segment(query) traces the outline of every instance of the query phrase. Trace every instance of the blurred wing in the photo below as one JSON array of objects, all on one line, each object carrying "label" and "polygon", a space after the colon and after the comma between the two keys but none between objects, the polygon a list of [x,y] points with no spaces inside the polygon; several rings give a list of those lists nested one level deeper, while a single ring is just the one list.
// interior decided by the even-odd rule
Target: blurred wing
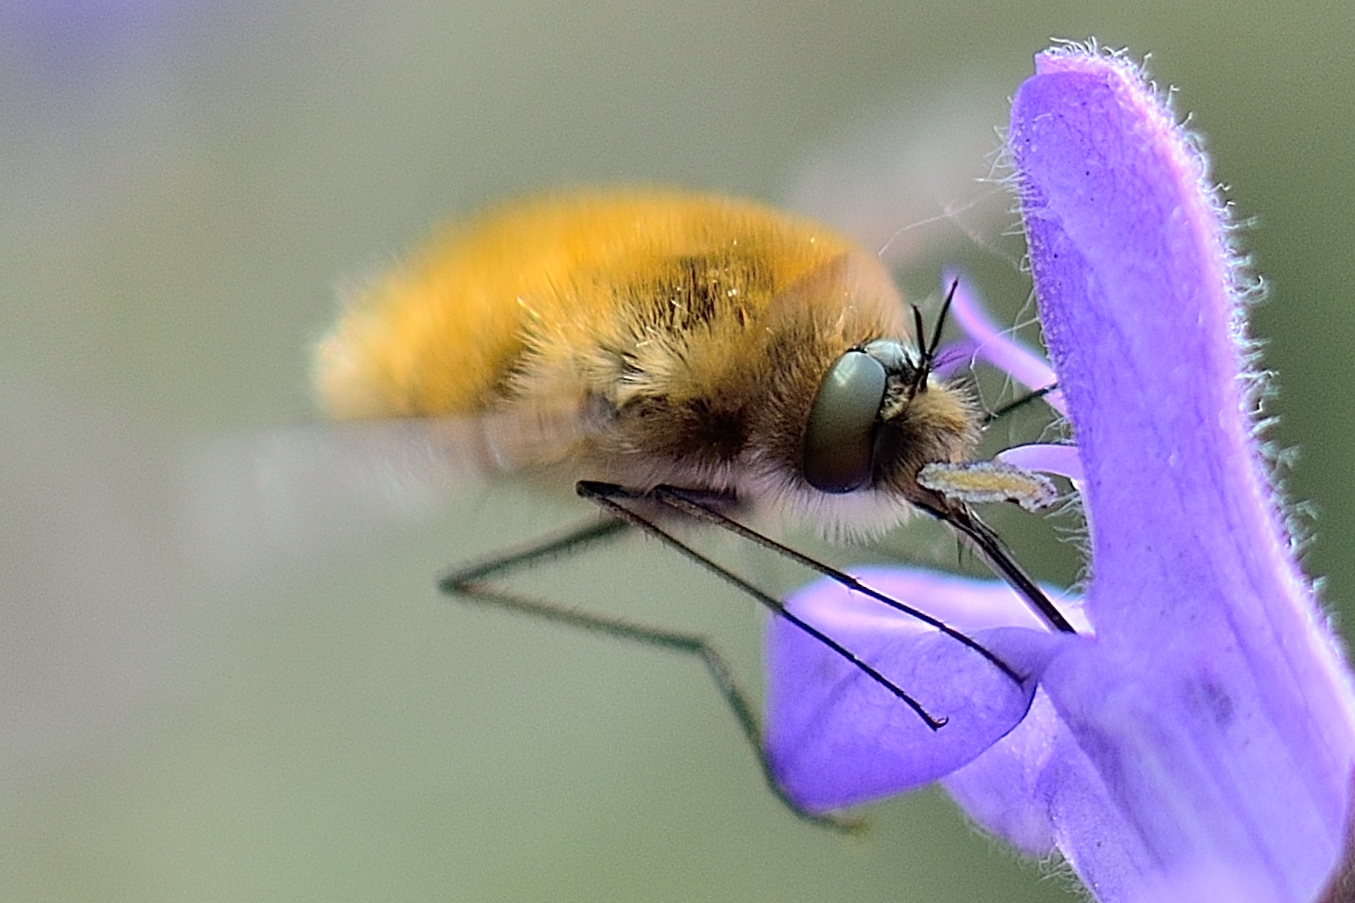
[{"label": "blurred wing", "polygon": [[231,572],[250,571],[267,564],[341,548],[393,526],[443,511],[459,495],[487,484],[496,475],[530,466],[532,454],[559,447],[559,438],[540,425],[529,434],[519,421],[501,417],[390,420],[316,425],[213,440],[190,453],[184,495],[189,505],[188,541],[193,553],[207,563]]}]

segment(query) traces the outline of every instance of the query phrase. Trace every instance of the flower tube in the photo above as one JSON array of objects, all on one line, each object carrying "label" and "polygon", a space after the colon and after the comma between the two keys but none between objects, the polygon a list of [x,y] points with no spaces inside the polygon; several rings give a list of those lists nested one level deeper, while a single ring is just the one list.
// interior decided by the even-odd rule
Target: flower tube
[{"label": "flower tube", "polygon": [[[1030,712],[1004,737],[944,781],[973,818],[1030,854],[1061,853],[1099,901],[1312,901],[1322,895],[1345,859],[1355,738],[1355,705],[1349,675],[1309,582],[1300,574],[1253,422],[1260,392],[1242,316],[1249,289],[1203,157],[1135,67],[1117,56],[1074,45],[1045,53],[1014,99],[1009,139],[1044,334],[1078,450],[1091,543],[1084,613],[1095,631],[1060,643],[1043,659]],[[771,709],[768,734],[775,736],[777,712]]]}]

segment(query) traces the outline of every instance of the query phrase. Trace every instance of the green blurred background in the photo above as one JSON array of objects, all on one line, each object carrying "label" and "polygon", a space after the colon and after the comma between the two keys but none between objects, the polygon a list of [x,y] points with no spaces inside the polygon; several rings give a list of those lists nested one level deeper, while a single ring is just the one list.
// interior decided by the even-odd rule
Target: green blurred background
[{"label": "green blurred background", "polygon": [[[1076,900],[1056,869],[1022,861],[972,830],[943,795],[930,791],[874,807],[870,836],[851,842],[796,822],[767,793],[729,717],[695,663],[439,600],[431,587],[439,569],[578,515],[514,487],[470,493],[447,515],[375,529],[360,542],[323,541],[228,565],[195,545],[184,449],[315,420],[306,385],[306,348],[334,312],[338,287],[381,266],[437,221],[504,195],[566,183],[673,182],[790,202],[833,218],[883,216],[887,232],[958,204],[965,212],[908,234],[916,281],[928,291],[943,260],[964,260],[1009,322],[1027,298],[990,191],[967,180],[986,173],[1007,98],[1054,35],[1153,53],[1150,70],[1201,132],[1241,215],[1257,221],[1242,237],[1272,293],[1253,321],[1280,381],[1275,439],[1301,451],[1287,484],[1319,512],[1307,561],[1338,617],[1355,590],[1355,482],[1350,461],[1355,211],[1343,186],[1355,160],[1355,8],[1346,2],[944,3],[573,3],[57,2],[10,0],[0,8],[0,500],[0,898],[7,900]],[[528,579],[558,595],[714,633],[755,680],[760,619],[750,605],[643,542]],[[1000,525],[1042,577],[1070,580],[1078,564],[1037,522],[1004,516]],[[931,534],[914,544],[953,564],[954,544]],[[912,133],[944,139],[949,153],[917,156]]]}]

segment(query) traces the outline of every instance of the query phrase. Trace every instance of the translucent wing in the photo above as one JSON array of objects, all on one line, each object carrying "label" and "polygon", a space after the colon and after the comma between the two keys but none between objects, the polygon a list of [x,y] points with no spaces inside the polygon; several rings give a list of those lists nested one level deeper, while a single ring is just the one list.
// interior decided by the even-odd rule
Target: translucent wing
[{"label": "translucent wing", "polygon": [[543,419],[527,424],[516,418],[490,416],[471,418],[402,419],[307,426],[210,440],[188,454],[184,498],[189,501],[188,541],[195,555],[228,571],[253,570],[259,566],[345,546],[389,528],[446,510],[456,497],[485,486],[494,476],[539,465],[541,460],[558,454],[566,438],[559,426]]}]

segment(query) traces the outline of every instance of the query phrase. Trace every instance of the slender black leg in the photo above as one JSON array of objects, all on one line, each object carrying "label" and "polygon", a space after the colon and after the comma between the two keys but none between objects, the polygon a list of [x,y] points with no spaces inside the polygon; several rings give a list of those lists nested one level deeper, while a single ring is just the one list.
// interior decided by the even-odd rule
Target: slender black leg
[{"label": "slender black leg", "polygon": [[817,826],[851,833],[865,827],[863,821],[849,817],[806,811],[789,798],[776,780],[764,748],[761,724],[750,696],[741,687],[728,663],[708,639],[700,635],[640,624],[610,615],[584,611],[488,586],[484,580],[617,536],[630,525],[624,520],[609,519],[592,522],[453,572],[439,580],[439,590],[469,602],[496,607],[629,641],[674,650],[700,659],[735,718],[747,742],[751,745],[767,784],[775,796],[797,817]]},{"label": "slender black leg", "polygon": [[477,585],[484,579],[503,575],[527,566],[561,556],[593,544],[613,538],[628,529],[628,524],[616,518],[605,518],[601,520],[591,520],[558,533],[537,539],[521,547],[496,554],[481,561],[464,566],[442,577],[438,585],[441,592],[451,595],[461,594],[465,586]]},{"label": "slender black leg", "polygon": [[[657,490],[650,494],[638,493],[613,484],[581,480],[575,487],[579,495],[593,501],[609,514],[623,520],[650,535],[745,593],[779,617],[810,636],[853,666],[912,710],[934,731],[946,724],[947,718],[933,716],[915,699],[872,666],[840,643],[787,609],[780,601],[731,571],[703,555],[660,526],[653,520],[626,506],[623,502],[646,498],[668,504]],[[1022,680],[1004,665],[1000,665],[1017,684]],[[669,509],[683,514],[683,508],[669,504]],[[984,654],[996,663],[995,658],[984,649]],[[940,623],[923,617],[929,623]]]},{"label": "slender black leg", "polygon": [[927,509],[929,513],[952,526],[972,541],[974,545],[991,566],[1053,630],[1066,633],[1076,633],[1075,629],[1059,611],[1045,593],[1019,565],[995,532],[966,507],[955,506],[947,510]]},{"label": "slender black leg", "polygon": [[1052,383],[1044,387],[1029,392],[999,407],[984,417],[983,424],[986,428],[1001,418],[1042,398],[1059,388],[1057,383]]},{"label": "slender black leg", "polygon": [[651,493],[652,497],[692,518],[730,532],[829,578],[848,589],[873,599],[901,613],[934,627],[979,654],[1018,684],[1026,679],[973,639],[920,610],[908,605],[862,583],[847,573],[827,565],[729,518],[690,493],[671,487],[658,487]]}]

